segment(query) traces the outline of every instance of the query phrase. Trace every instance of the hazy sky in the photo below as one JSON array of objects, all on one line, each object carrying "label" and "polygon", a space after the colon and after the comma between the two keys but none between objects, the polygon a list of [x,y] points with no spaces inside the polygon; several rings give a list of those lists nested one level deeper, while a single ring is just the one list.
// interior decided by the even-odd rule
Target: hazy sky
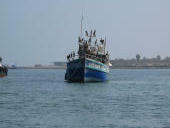
[{"label": "hazy sky", "polygon": [[66,55],[73,50],[77,50],[77,39],[80,33],[80,23],[82,12],[84,16],[83,27],[88,30],[93,29],[97,29],[97,34],[107,38],[107,48],[111,54],[111,58],[131,58],[135,57],[136,53],[140,53],[141,56],[152,57],[158,54],[164,57],[166,56],[170,56],[170,0],[0,0],[0,54],[4,59],[5,63],[23,65],[30,65],[38,63],[47,64],[54,61],[65,61]]}]

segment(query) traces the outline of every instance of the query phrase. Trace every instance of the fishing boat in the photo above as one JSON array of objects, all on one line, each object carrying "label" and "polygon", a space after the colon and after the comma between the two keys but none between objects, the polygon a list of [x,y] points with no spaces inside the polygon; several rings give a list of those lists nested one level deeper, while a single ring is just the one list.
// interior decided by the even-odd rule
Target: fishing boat
[{"label": "fishing boat", "polygon": [[81,34],[78,38],[78,42],[79,48],[77,54],[75,53],[77,52],[72,52],[68,55],[67,56],[67,67],[65,75],[65,80],[69,82],[96,82],[107,81],[108,79],[109,70],[109,66],[111,66],[109,59],[109,55],[108,50],[106,53],[106,39],[101,39],[103,38],[97,39],[96,32],[96,30],[91,30],[90,32],[86,31],[85,32],[83,37],[82,30],[81,28]]},{"label": "fishing boat", "polygon": [[2,64],[2,58],[0,56],[0,77],[4,77],[7,76],[8,72],[8,68]]}]

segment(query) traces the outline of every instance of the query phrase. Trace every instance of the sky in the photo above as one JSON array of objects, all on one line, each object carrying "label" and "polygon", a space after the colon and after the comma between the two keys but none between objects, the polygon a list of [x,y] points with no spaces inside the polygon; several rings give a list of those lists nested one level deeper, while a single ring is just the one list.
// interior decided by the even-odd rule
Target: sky
[{"label": "sky", "polygon": [[107,39],[107,50],[109,51],[111,59],[120,58],[134,58],[138,52],[143,57],[154,57],[159,54],[163,57],[170,56],[170,7],[170,0],[0,0],[0,56],[2,56],[6,64],[26,65],[43,64],[49,64],[55,61],[66,61],[66,55],[73,50],[78,50],[78,37],[80,34],[80,24],[82,13],[84,18],[83,23],[83,30],[87,30],[96,29],[97,35]]}]

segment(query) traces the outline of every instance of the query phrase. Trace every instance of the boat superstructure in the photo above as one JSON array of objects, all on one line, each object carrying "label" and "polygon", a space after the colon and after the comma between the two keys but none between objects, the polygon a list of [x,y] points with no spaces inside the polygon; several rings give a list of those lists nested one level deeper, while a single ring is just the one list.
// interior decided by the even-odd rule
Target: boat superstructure
[{"label": "boat superstructure", "polygon": [[0,77],[4,77],[7,76],[8,72],[8,71],[7,67],[2,64],[2,58],[0,56]]},{"label": "boat superstructure", "polygon": [[109,59],[109,55],[108,50],[106,53],[106,39],[101,39],[103,38],[97,39],[96,34],[96,30],[90,31],[91,32],[85,31],[85,36],[79,36],[78,38],[78,42],[79,48],[77,54],[75,53],[77,52],[71,52],[71,54],[67,55],[67,67],[65,75],[65,80],[71,82],[86,82],[95,81],[93,82],[100,81],[104,81],[108,80],[108,77],[107,76],[109,72],[109,66],[110,62]]}]

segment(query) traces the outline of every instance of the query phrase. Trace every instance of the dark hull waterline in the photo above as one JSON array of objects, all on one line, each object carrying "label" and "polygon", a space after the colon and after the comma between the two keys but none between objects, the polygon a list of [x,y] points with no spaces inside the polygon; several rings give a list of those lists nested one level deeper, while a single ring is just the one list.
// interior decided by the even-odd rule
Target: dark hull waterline
[{"label": "dark hull waterline", "polygon": [[109,70],[108,66],[94,60],[86,58],[82,58],[84,59],[79,59],[71,61],[67,63],[67,68],[65,76],[65,80],[69,82],[100,82],[107,81],[108,79],[108,74]]}]

